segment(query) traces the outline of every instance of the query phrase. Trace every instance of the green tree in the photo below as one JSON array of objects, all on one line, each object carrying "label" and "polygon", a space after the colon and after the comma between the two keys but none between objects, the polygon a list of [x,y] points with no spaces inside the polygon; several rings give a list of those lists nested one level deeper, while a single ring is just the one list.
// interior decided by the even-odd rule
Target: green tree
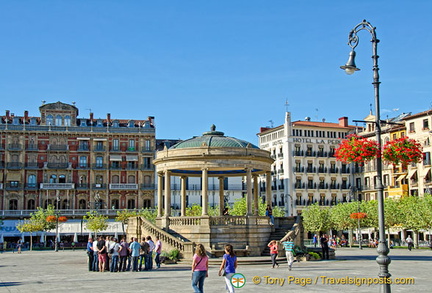
[{"label": "green tree", "polygon": [[306,230],[315,233],[319,234],[321,232],[325,232],[329,230],[332,226],[330,214],[330,210],[328,208],[319,206],[317,202],[315,204],[308,206],[302,213],[303,221],[303,225]]},{"label": "green tree", "polygon": [[[244,216],[246,215],[247,207],[246,198],[244,197],[235,201],[233,206],[229,211],[230,215],[237,216]],[[258,215],[260,216],[264,216],[265,214],[266,208],[266,204],[260,201],[258,205]],[[273,216],[284,216],[284,211],[279,208],[274,207],[273,210]],[[252,209],[254,209],[254,202],[252,202]]]},{"label": "green tree", "polygon": [[108,227],[108,217],[100,214],[96,211],[90,211],[92,212],[87,212],[87,215],[82,218],[88,223],[86,225],[87,229],[95,233],[95,236],[97,236],[97,233],[104,230]]},{"label": "green tree", "polygon": [[25,232],[29,232],[30,234],[30,251],[32,251],[33,243],[32,237],[33,237],[32,233],[34,232],[41,231],[44,229],[43,223],[39,221],[32,221],[31,219],[29,220],[24,220],[24,221],[17,224],[16,226],[18,230],[22,233]]},{"label": "green tree", "polygon": [[155,223],[155,220],[157,216],[157,210],[153,209],[141,209],[137,214],[137,215],[142,217],[148,220],[153,223]]},{"label": "green tree", "polygon": [[416,247],[418,248],[418,234],[419,230],[424,229],[428,229],[428,222],[425,218],[424,212],[428,212],[423,209],[427,206],[422,204],[423,199],[416,196],[405,196],[400,199],[400,209],[402,217],[402,224],[405,229],[409,229],[413,230],[415,234],[413,238],[414,238],[414,242]]},{"label": "green tree", "polygon": [[124,234],[125,232],[125,227],[124,227],[128,222],[129,218],[138,216],[136,211],[130,211],[126,209],[119,211],[117,211],[117,215],[115,219],[115,221],[123,223],[122,224],[122,228]]},{"label": "green tree", "polygon": [[357,220],[350,217],[352,213],[358,212],[358,202],[346,202],[344,203],[340,203],[334,206],[330,210],[331,227],[337,230],[344,230],[357,228],[358,224]]},{"label": "green tree", "polygon": [[390,228],[396,227],[400,227],[401,225],[401,220],[402,220],[400,208],[400,201],[397,199],[386,198],[384,201],[385,228],[388,230],[388,243],[390,243]]},{"label": "green tree", "polygon": [[56,211],[55,210],[53,205],[48,205],[47,209],[44,209],[40,207],[38,207],[36,212],[30,214],[30,221],[36,225],[38,225],[42,226],[41,232],[42,231],[46,231],[51,230],[56,228],[56,223],[54,222],[48,222],[47,219],[48,216],[54,216]]},{"label": "green tree", "polygon": [[[202,208],[200,205],[194,204],[191,206],[186,208],[186,216],[201,216],[202,214]],[[219,211],[219,206],[217,205],[213,207],[212,208],[209,204],[208,209],[208,215],[211,216],[219,216],[220,212]]]}]

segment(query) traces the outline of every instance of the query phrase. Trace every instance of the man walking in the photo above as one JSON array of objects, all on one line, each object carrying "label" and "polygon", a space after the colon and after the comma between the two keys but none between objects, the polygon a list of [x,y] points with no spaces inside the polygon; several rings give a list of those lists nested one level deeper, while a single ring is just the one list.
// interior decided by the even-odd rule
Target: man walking
[{"label": "man walking", "polygon": [[414,245],[413,239],[412,239],[410,235],[409,235],[406,240],[406,242],[408,246],[408,250],[411,251]]},{"label": "man walking", "polygon": [[93,240],[92,238],[88,238],[87,248],[86,249],[88,257],[88,267],[89,271],[93,271],[93,259],[94,255],[93,248]]},{"label": "man walking", "polygon": [[155,250],[156,255],[155,258],[156,268],[160,269],[160,255],[162,251],[162,244],[158,236],[156,236],[155,241],[156,239]]},{"label": "man walking", "polygon": [[323,234],[320,239],[322,251],[322,258],[328,260],[329,258],[329,252],[328,239],[326,234]]},{"label": "man walking", "polygon": [[287,239],[286,240],[282,239],[282,243],[285,249],[285,252],[288,264],[289,270],[290,272],[292,269],[292,265],[294,261],[294,243],[291,237],[287,237]]},{"label": "man walking", "polygon": [[135,236],[133,239],[133,242],[130,244],[129,249],[131,253],[132,261],[132,270],[133,272],[137,272],[138,270],[138,261],[140,254],[140,245],[137,241],[137,239]]},{"label": "man walking", "polygon": [[146,242],[146,238],[142,236],[142,240],[140,244],[141,248],[141,252],[139,262],[139,271],[142,271],[142,266],[144,262],[144,270],[146,271],[148,270],[147,263],[148,262],[147,259],[149,252],[150,247],[148,243]]},{"label": "man walking", "polygon": [[155,248],[155,245],[151,238],[151,236],[147,236],[146,239],[147,244],[148,242],[149,248],[149,252],[147,257],[148,265],[146,265],[146,267],[148,270],[152,270],[153,266],[153,252]]}]

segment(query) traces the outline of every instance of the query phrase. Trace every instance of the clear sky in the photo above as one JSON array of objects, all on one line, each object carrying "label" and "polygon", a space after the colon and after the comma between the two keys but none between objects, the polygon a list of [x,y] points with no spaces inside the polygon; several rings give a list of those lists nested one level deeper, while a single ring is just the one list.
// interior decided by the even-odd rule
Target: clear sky
[{"label": "clear sky", "polygon": [[357,66],[363,70],[349,77],[338,67],[347,61],[350,48],[347,44],[349,31],[364,19],[377,27],[379,63],[380,70],[382,118],[392,117],[403,112],[419,112],[432,108],[432,0],[387,1],[365,0],[361,1],[333,0],[288,1],[186,0],[145,1],[141,0],[42,0],[26,1],[0,0],[0,112],[8,110],[21,116],[26,109],[33,116],[38,116],[41,101],[70,103],[75,101],[82,117],[88,117],[91,110],[96,118],[106,118],[106,112],[119,119],[143,119],[155,115],[158,138],[175,138],[186,139],[208,130],[213,123],[227,135],[257,143],[256,134],[261,126],[279,125],[283,123],[286,99],[294,120],[302,120],[308,116],[314,121],[337,122],[339,117],[348,116],[349,120],[362,119],[369,113],[370,103],[374,104],[370,34],[365,31],[359,33],[360,43],[357,48]]}]

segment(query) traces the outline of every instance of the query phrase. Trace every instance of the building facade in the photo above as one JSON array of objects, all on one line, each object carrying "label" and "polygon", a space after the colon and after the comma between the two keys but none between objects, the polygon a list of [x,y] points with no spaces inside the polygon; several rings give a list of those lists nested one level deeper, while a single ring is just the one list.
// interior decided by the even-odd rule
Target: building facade
[{"label": "building facade", "polygon": [[[272,128],[262,128],[258,134],[260,148],[270,151],[275,161],[272,166],[272,177],[271,181],[272,187],[272,204],[285,208],[287,215],[296,215],[301,212],[303,208],[316,202],[324,206],[330,206],[340,202],[349,201],[351,193],[353,168],[336,160],[333,153],[339,144],[349,133],[354,131],[356,127],[348,125],[348,117],[339,118],[339,123],[315,122],[307,118],[303,121],[291,121],[290,113],[286,112],[284,125]],[[264,180],[261,184],[261,191],[265,186]]]},{"label": "building facade", "polygon": [[[92,113],[86,118],[79,118],[78,108],[74,105],[58,102],[45,104],[39,107],[40,116],[31,118],[26,110],[23,116],[18,116],[6,111],[6,115],[0,117],[0,207],[3,213],[17,211],[31,211],[39,207],[46,208],[50,203],[66,215],[93,209],[115,210],[124,208],[137,209],[154,206],[155,177],[154,172],[153,159],[156,147],[154,117],[149,117],[145,120],[131,120],[113,119],[109,113],[105,119],[94,118]],[[21,216],[28,216],[24,212]]]}]

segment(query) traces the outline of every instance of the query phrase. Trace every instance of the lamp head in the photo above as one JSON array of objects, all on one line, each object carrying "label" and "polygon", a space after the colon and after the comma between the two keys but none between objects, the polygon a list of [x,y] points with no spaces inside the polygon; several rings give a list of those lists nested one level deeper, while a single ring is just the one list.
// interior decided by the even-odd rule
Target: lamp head
[{"label": "lamp head", "polygon": [[347,62],[344,66],[340,66],[341,69],[345,70],[345,72],[349,75],[353,74],[355,71],[359,71],[360,69],[356,67],[355,62],[355,56],[356,54],[354,50],[352,50],[349,55],[349,58]]}]

